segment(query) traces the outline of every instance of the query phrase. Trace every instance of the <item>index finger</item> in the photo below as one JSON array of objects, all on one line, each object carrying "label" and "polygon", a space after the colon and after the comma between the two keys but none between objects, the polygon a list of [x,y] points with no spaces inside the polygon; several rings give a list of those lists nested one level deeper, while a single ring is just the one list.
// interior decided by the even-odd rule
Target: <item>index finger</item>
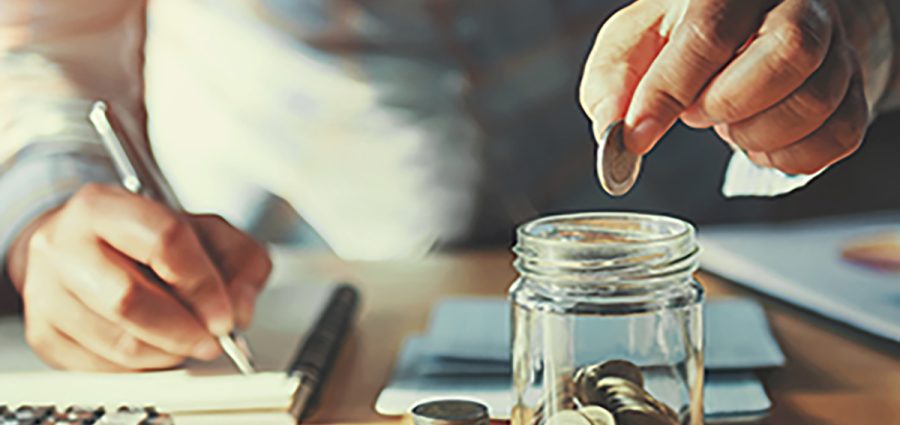
[{"label": "index finger", "polygon": [[[678,117],[694,100],[715,74],[727,64],[740,46],[754,33],[773,0],[757,1],[735,0],[697,0],[689,3],[683,15],[673,28],[667,42],[653,62],[639,83],[625,118],[625,142],[630,151],[640,154],[646,154],[672,125]],[[681,13],[673,9],[668,13]]]},{"label": "index finger", "polygon": [[88,185],[72,198],[71,205],[88,223],[94,235],[125,255],[141,263],[148,265],[158,277],[172,288],[184,302],[188,304],[213,334],[222,335],[231,331],[234,325],[232,307],[223,282],[217,269],[206,253],[196,234],[182,216],[161,204],[118,188],[101,185]]}]

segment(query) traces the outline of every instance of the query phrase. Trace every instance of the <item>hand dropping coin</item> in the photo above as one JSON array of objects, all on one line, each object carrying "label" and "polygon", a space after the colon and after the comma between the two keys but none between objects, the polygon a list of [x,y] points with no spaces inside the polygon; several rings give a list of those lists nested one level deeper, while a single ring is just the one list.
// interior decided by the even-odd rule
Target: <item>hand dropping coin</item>
[{"label": "hand dropping coin", "polygon": [[621,196],[627,193],[634,184],[640,171],[642,157],[628,151],[624,143],[624,123],[621,119],[608,126],[601,137],[597,152],[597,172],[601,185],[608,194],[615,196]]}]

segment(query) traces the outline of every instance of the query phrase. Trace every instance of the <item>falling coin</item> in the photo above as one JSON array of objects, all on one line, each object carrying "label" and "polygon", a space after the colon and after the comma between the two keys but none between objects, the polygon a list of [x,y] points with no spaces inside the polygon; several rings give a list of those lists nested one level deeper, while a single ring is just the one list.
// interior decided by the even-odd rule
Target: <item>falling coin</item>
[{"label": "falling coin", "polygon": [[597,152],[597,171],[600,182],[606,192],[614,196],[622,196],[629,191],[637,179],[641,165],[641,157],[627,150],[624,144],[624,123],[621,119],[609,125],[601,136],[600,145]]}]

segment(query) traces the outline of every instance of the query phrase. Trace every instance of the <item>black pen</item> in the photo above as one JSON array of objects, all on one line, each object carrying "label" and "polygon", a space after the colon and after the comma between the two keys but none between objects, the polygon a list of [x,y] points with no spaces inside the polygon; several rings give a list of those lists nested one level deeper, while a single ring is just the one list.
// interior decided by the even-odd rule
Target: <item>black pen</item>
[{"label": "black pen", "polygon": [[327,304],[299,348],[295,357],[288,369],[290,375],[299,378],[298,386],[293,395],[290,413],[299,424],[315,404],[355,315],[359,300],[359,293],[352,285],[343,284],[335,288]]}]

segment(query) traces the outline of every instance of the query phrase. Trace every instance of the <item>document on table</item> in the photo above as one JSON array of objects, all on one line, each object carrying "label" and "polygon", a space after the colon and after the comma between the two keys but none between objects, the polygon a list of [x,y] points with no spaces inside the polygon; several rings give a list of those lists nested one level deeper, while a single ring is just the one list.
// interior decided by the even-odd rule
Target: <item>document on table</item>
[{"label": "document on table", "polygon": [[[300,343],[324,305],[334,286],[320,283],[297,283],[289,272],[279,276],[276,261],[276,272],[269,287],[260,295],[253,324],[246,334],[261,373],[241,376],[224,356],[214,363],[190,362],[181,369],[168,371],[122,374],[80,373],[56,371],[43,364],[26,344],[21,319],[14,317],[0,319],[0,402],[10,405],[24,404],[93,405],[150,404],[176,416],[179,424],[223,423],[214,420],[235,412],[243,412],[241,418],[257,424],[286,424],[287,412],[297,380],[289,377],[285,372]],[[205,415],[193,415],[203,411]]]},{"label": "document on table", "polygon": [[[401,415],[416,403],[433,398],[467,398],[481,401],[490,407],[492,419],[508,419],[511,407],[510,326],[509,305],[505,299],[494,297],[453,297],[442,300],[433,307],[428,329],[425,335],[409,338],[401,350],[391,381],[378,397],[375,410],[384,415]],[[769,329],[764,312],[756,302],[743,299],[709,300],[705,306],[705,354],[707,371],[705,409],[708,421],[735,420],[760,417],[766,414],[771,404],[760,382],[752,373],[753,369],[781,366],[786,360]],[[629,359],[638,363],[653,362],[651,358],[640,359],[640,353],[609,341],[628,340],[616,330],[607,329],[604,338],[579,337],[578,341],[592,341],[596,343],[577,347],[574,358],[619,358],[627,351]],[[576,320],[576,333],[580,331]]]},{"label": "document on table", "polygon": [[[424,349],[427,360],[419,366],[422,373],[432,375],[477,374],[510,374],[510,322],[509,305],[505,300],[496,298],[459,297],[445,299],[434,306]],[[743,299],[719,299],[707,301],[704,308],[705,348],[705,364],[707,369],[747,369],[780,366],[785,362],[784,356],[771,333],[763,310],[756,302]],[[619,358],[626,352],[631,360],[638,363],[650,363],[652,359],[634,358],[640,353],[623,346],[628,340],[625,327],[608,327],[604,338],[579,337],[575,339],[589,342],[576,347],[576,358]],[[576,321],[576,333],[592,332],[588,327],[579,327]]]},{"label": "document on table", "polygon": [[782,224],[722,226],[702,227],[699,232],[702,268],[740,284],[779,298],[876,335],[900,342],[900,274],[852,263],[842,258],[842,248],[859,238],[900,231],[900,211],[856,216],[819,219]]}]

